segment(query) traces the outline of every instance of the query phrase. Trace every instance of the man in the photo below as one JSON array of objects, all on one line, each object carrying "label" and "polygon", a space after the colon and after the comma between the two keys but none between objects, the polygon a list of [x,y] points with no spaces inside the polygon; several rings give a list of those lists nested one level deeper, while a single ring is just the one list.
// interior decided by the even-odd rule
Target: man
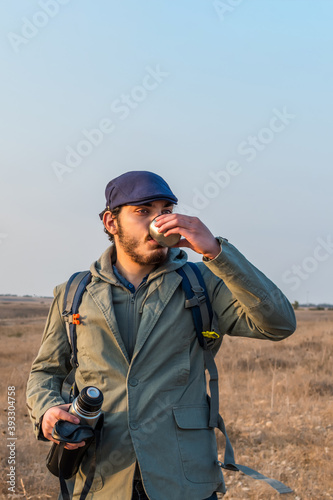
[{"label": "man", "polygon": [[[99,500],[129,500],[133,499],[168,500],[199,500],[216,498],[216,492],[225,492],[221,469],[217,462],[215,431],[209,427],[209,409],[206,390],[203,350],[198,343],[191,312],[184,307],[185,299],[180,276],[176,271],[186,263],[187,255],[179,247],[189,247],[203,257],[198,265],[204,279],[220,332],[232,335],[279,341],[294,332],[296,325],[292,307],[281,291],[224,238],[216,238],[198,218],[173,213],[173,207],[178,201],[166,182],[159,175],[144,171],[132,171],[113,179],[106,187],[106,209],[100,214],[106,231],[113,243],[91,267],[92,279],[83,296],[79,312],[84,321],[77,328],[78,367],[76,371],[76,383],[79,390],[88,385],[97,386],[104,394],[103,408],[105,419],[101,444],[97,451],[97,467],[92,487],[87,498]],[[58,419],[76,422],[61,396],[61,385],[69,370],[70,348],[62,315],[65,284],[56,288],[41,347],[33,366],[28,383],[28,403],[38,438],[52,440],[52,429]],[[159,245],[149,234],[149,224],[156,217],[158,230],[166,235],[181,234],[181,241],[171,249]],[[72,484],[73,498],[79,498],[91,456],[88,452]],[[70,450],[85,444],[65,446]]]}]

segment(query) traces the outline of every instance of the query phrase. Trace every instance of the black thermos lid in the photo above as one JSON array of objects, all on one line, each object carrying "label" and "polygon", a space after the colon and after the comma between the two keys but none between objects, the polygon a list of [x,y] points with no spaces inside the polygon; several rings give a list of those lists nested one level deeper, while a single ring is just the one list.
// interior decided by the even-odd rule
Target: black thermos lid
[{"label": "black thermos lid", "polygon": [[86,412],[94,412],[98,411],[101,407],[103,402],[103,395],[101,391],[97,388],[93,386],[83,388],[78,397],[77,403],[79,407]]}]

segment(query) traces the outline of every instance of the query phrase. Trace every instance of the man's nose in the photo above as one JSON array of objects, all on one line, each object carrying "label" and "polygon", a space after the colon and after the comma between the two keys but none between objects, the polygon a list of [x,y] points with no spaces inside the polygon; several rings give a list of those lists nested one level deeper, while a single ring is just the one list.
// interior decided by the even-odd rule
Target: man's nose
[{"label": "man's nose", "polygon": [[157,216],[158,218],[158,216],[163,214],[162,209],[160,210],[153,211],[155,212],[152,214],[151,223]]}]

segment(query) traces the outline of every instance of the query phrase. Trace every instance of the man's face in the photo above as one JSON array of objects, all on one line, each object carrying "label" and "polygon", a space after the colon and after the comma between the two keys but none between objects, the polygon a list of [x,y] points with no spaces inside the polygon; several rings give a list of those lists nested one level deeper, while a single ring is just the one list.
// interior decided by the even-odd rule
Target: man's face
[{"label": "man's face", "polygon": [[157,215],[168,213],[172,213],[173,204],[161,200],[137,206],[123,206],[120,213],[115,223],[118,232],[114,235],[115,239],[116,248],[120,249],[134,262],[141,265],[157,265],[161,264],[166,260],[167,254],[169,249],[161,246],[149,236],[149,224]]}]

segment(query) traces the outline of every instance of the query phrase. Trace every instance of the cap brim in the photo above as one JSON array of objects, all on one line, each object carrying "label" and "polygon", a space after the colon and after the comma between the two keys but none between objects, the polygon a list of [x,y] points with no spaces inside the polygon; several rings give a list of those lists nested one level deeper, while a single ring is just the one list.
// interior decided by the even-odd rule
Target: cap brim
[{"label": "cap brim", "polygon": [[155,195],[155,196],[148,197],[143,200],[137,201],[137,200],[132,202],[128,202],[124,205],[137,206],[144,205],[147,203],[148,203],[161,200],[170,202],[172,204],[176,205],[178,201],[178,199],[164,196]]},{"label": "cap brim", "polygon": [[[168,197],[161,195],[154,196],[145,198],[144,200],[140,200],[140,201],[136,200],[132,202],[126,202],[125,204],[121,205],[117,205],[117,207],[110,208],[109,210],[111,211],[118,207],[119,206],[127,206],[125,205],[134,206],[138,206],[147,204],[152,202],[161,200],[170,202],[171,204],[175,205],[178,203],[178,199],[176,197],[174,198]],[[105,208],[99,215],[100,219],[103,220],[103,216],[105,211]]]}]

